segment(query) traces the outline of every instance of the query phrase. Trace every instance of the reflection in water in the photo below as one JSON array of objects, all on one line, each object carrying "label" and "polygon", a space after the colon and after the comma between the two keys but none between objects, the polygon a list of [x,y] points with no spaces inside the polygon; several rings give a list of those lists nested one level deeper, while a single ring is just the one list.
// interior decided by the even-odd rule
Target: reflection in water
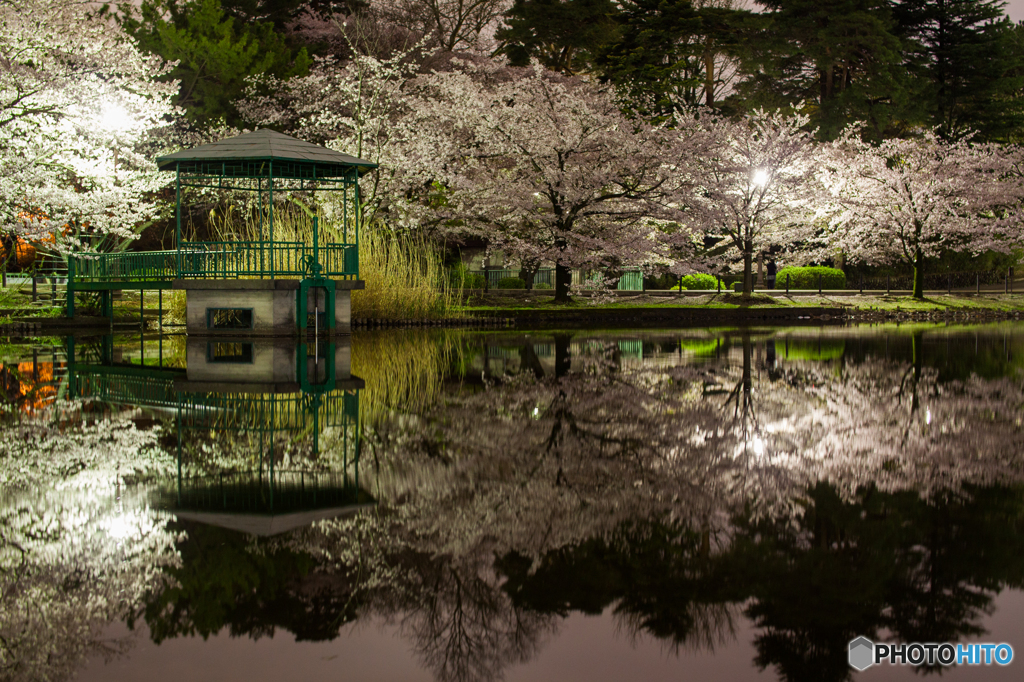
[{"label": "reflection in water", "polygon": [[[145,342],[72,342],[52,371],[53,393],[73,398],[50,410],[7,410],[5,428],[18,435],[0,444],[4,490],[0,628],[4,675],[16,679],[67,678],[98,640],[103,622],[144,620],[154,640],[222,632],[259,639],[282,628],[305,640],[333,640],[348,623],[380,616],[396,624],[438,680],[489,680],[536,655],[569,612],[614,613],[624,631],[663,641],[679,655],[713,650],[733,640],[741,619],[754,623],[757,667],[772,668],[787,680],[847,680],[846,642],[858,635],[908,641],[956,641],[982,633],[995,593],[1020,586],[1024,568],[1020,350],[1017,326],[955,332],[943,328],[739,330],[634,334],[376,333],[333,346],[226,341],[179,344],[187,362],[148,362]],[[54,573],[64,576],[36,601],[40,614],[110,593],[104,608],[82,615],[83,629],[47,640],[30,608],[7,609]]]}]

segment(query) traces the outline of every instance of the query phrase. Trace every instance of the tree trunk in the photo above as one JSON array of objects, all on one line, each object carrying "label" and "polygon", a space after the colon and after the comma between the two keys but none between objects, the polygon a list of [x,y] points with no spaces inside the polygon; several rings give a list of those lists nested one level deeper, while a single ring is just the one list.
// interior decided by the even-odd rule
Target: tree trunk
[{"label": "tree trunk", "polygon": [[526,290],[532,290],[534,285],[534,280],[538,269],[537,265],[524,263],[522,264],[518,273],[518,277],[524,281]]},{"label": "tree trunk", "polygon": [[560,303],[566,303],[570,301],[569,292],[571,281],[571,269],[560,261],[555,265],[555,302]]},{"label": "tree trunk", "polygon": [[705,79],[705,105],[709,107],[714,107],[714,54],[708,45],[705,51],[704,57],[706,74]]},{"label": "tree trunk", "polygon": [[747,241],[744,246],[743,260],[744,264],[743,281],[743,295],[747,297],[751,296],[753,292],[752,259],[752,241]]},{"label": "tree trunk", "polygon": [[557,379],[566,376],[569,372],[571,368],[571,360],[570,345],[572,334],[554,334],[555,360],[555,375]]},{"label": "tree trunk", "polygon": [[521,370],[531,371],[537,379],[543,379],[545,375],[543,366],[535,351],[533,344],[528,342],[520,347],[520,354]]},{"label": "tree trunk", "polygon": [[923,255],[920,248],[916,250],[914,266],[913,298],[923,298],[924,280],[924,270]]}]

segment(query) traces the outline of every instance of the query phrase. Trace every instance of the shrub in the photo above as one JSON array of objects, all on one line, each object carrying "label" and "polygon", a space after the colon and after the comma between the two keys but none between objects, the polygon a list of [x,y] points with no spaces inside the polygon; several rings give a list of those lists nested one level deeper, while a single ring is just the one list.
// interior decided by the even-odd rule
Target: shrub
[{"label": "shrub", "polygon": [[552,284],[545,282],[535,283],[533,288],[535,289],[548,290],[552,289]]},{"label": "shrub", "polygon": [[183,290],[174,290],[169,293],[170,295],[165,306],[164,315],[161,319],[161,324],[165,326],[184,326],[186,323],[186,292]]},{"label": "shrub", "polygon": [[523,279],[515,277],[507,277],[499,280],[497,284],[497,289],[526,289],[526,284]]},{"label": "shrub", "polygon": [[487,288],[487,279],[483,274],[477,273],[468,273],[463,282],[463,288],[468,289],[483,289]]},{"label": "shrub", "polygon": [[665,273],[658,276],[650,276],[644,277],[644,290],[669,290],[675,288],[675,277],[669,273]]},{"label": "shrub", "polygon": [[812,266],[808,267],[787,267],[777,272],[775,289],[786,289],[786,277],[789,276],[789,288],[794,289],[817,289],[820,275],[822,289],[846,289],[846,277],[844,272],[838,269],[821,266]]},{"label": "shrub", "polygon": [[452,286],[456,288],[471,289],[485,289],[487,285],[486,277],[480,273],[473,273],[468,270],[465,263],[459,262],[452,267],[450,271],[450,278]]},{"label": "shrub", "polygon": [[680,282],[683,288],[687,290],[716,290],[718,286],[716,277],[712,275],[703,273],[695,273],[681,277]]}]

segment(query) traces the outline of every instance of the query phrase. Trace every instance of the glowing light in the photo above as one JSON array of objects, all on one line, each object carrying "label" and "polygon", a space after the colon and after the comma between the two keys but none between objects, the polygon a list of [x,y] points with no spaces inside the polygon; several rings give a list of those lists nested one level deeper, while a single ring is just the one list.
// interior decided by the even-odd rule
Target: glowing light
[{"label": "glowing light", "polygon": [[118,104],[114,103],[106,103],[103,107],[101,113],[101,125],[107,130],[113,132],[117,132],[125,130],[133,126],[134,121],[128,112]]},{"label": "glowing light", "polygon": [[111,538],[119,541],[124,540],[139,533],[139,528],[138,519],[132,515],[128,515],[121,513],[104,520],[100,524]]},{"label": "glowing light", "polygon": [[926,424],[931,424],[932,420],[932,415],[929,407],[926,410]]},{"label": "glowing light", "polygon": [[767,171],[762,169],[757,169],[753,174],[751,181],[753,185],[758,186],[763,186],[767,184],[769,179],[769,175]]},{"label": "glowing light", "polygon": [[753,451],[756,456],[761,457],[764,453],[765,448],[763,440],[760,436],[756,436],[752,439],[751,444]]}]

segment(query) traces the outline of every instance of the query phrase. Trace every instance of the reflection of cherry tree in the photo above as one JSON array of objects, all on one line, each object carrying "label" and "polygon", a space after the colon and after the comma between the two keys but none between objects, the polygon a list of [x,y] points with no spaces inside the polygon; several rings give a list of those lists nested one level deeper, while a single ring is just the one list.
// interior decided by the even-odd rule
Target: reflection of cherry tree
[{"label": "reflection of cherry tree", "polygon": [[27,417],[16,427],[5,426],[5,437],[0,444],[0,644],[0,678],[14,680],[56,680],[69,678],[91,653],[117,654],[127,646],[127,641],[103,641],[103,632],[110,623],[128,616],[146,592],[159,584],[163,568],[176,560],[171,548],[174,537],[163,529],[164,521],[147,507],[143,493],[124,486],[126,480],[164,469],[166,462],[155,447],[155,435],[137,430],[127,418],[85,422],[80,411],[68,410],[60,420]]},{"label": "reflection of cherry tree", "polygon": [[875,359],[844,366],[840,377],[829,377],[819,370],[805,373],[807,401],[813,406],[802,418],[787,425],[790,434],[798,434],[806,445],[799,460],[809,474],[809,481],[828,480],[851,492],[859,486],[872,485],[887,491],[914,490],[924,495],[947,490],[957,490],[964,484],[1014,483],[1021,481],[1024,437],[1019,425],[1019,407],[1024,401],[1020,384],[1007,378],[992,380],[974,376],[964,381],[939,382],[937,370],[922,367],[919,363],[894,363]]},{"label": "reflection of cherry tree", "polygon": [[[734,615],[742,611],[756,623],[757,665],[776,667],[786,679],[844,679],[845,644],[852,634],[897,633],[902,640],[936,641],[974,634],[995,590],[1021,582],[1021,435],[1016,419],[1024,397],[1020,384],[1004,379],[944,380],[917,355],[902,361],[840,357],[827,363],[792,359],[765,373],[757,356],[763,334],[722,333],[714,356],[699,363],[626,361],[619,343],[596,336],[555,334],[550,363],[527,336],[502,349],[521,355],[516,374],[487,373],[458,387],[438,382],[433,393],[443,404],[389,403],[367,422],[360,474],[379,506],[363,514],[324,522],[286,538],[253,542],[223,530],[180,523],[189,539],[176,538],[138,501],[123,495],[124,512],[110,496],[117,483],[168,470],[154,433],[138,431],[126,417],[86,421],[76,407],[47,420],[26,416],[0,446],[5,501],[0,504],[0,594],[17,608],[0,608],[4,674],[27,679],[58,676],[99,645],[96,635],[109,620],[124,616],[164,565],[165,586],[146,599],[145,618],[156,638],[229,631],[259,637],[285,627],[302,638],[331,639],[346,622],[379,617],[398,625],[439,680],[495,680],[510,666],[533,657],[568,611],[611,612],[633,637],[653,636],[680,650],[712,649],[732,636]],[[60,624],[57,639],[42,629],[44,616]],[[36,502],[19,490],[52,488]]]},{"label": "reflection of cherry tree", "polygon": [[[1024,452],[1014,414],[1024,398],[1019,387],[1007,380],[944,382],[919,362],[788,362],[783,373],[759,373],[753,353],[759,341],[741,333],[727,339],[720,359],[699,366],[651,367],[623,365],[615,345],[578,345],[569,371],[568,340],[556,337],[554,371],[521,352],[520,374],[486,378],[481,390],[450,395],[444,407],[385,423],[367,439],[377,466],[371,485],[383,508],[366,520],[392,549],[347,565],[379,589],[372,602],[403,616],[424,660],[443,679],[494,677],[502,666],[473,669],[467,659],[509,663],[508,646],[493,636],[520,632],[506,626],[533,609],[547,614],[612,605],[630,631],[669,638],[679,646],[713,646],[730,632],[730,612],[752,596],[722,577],[778,558],[780,537],[802,563],[809,548],[840,564],[850,549],[826,529],[835,525],[829,500],[813,491],[823,485],[841,504],[861,508],[864,490],[875,490],[873,500],[906,499],[907,515],[968,494],[975,484],[1019,482],[1021,467],[1008,453]],[[880,590],[903,584],[900,594],[883,594],[858,612],[872,628],[888,605],[899,604],[904,629],[926,616],[929,587],[912,576],[928,576],[943,549],[921,553],[878,537],[883,547],[861,567],[869,572],[898,555],[898,567],[873,573]],[[756,599],[747,613],[764,627],[762,665],[781,664],[779,656],[809,655],[805,669],[825,674],[836,663],[834,641],[822,638],[819,649],[797,652],[803,625],[782,619],[775,600],[786,598],[753,574],[747,576]],[[571,596],[589,557],[623,556],[621,589],[594,584],[601,597]],[[634,575],[643,546],[660,537],[650,550],[673,583],[651,593],[628,587],[650,577]],[[985,597],[973,606],[962,600],[949,602],[947,625],[932,631],[968,633]],[[311,544],[338,558],[350,533],[327,523]],[[959,572],[932,588],[965,595],[984,580]],[[775,582],[785,586],[800,577],[791,560],[781,560]],[[564,599],[530,587],[536,580],[565,587]],[[668,609],[665,594],[692,595]],[[788,677],[799,678],[798,668],[783,667]],[[850,622],[831,633],[845,638]],[[510,581],[498,590],[496,571]],[[517,652],[538,646],[521,640]],[[813,608],[789,614],[801,618]]]},{"label": "reflection of cherry tree", "polygon": [[317,564],[321,579],[350,586],[349,603],[362,619],[376,615],[399,625],[403,634],[412,637],[421,660],[442,680],[472,680],[497,679],[508,665],[529,660],[553,626],[552,616],[516,606],[501,589],[499,576],[492,567],[493,557],[484,542],[473,552],[457,556],[433,553],[414,545],[412,537],[403,530],[404,511],[400,508],[321,523],[316,527],[280,541],[284,547],[310,555]]}]

